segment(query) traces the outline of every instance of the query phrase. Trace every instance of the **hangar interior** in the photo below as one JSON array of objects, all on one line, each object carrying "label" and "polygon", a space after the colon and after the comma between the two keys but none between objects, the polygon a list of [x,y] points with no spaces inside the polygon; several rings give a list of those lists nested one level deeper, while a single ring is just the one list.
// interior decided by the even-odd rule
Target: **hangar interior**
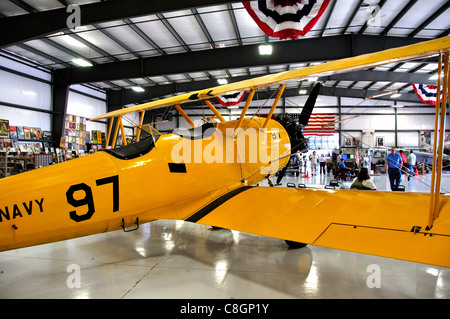
[{"label": "hangar interior", "polygon": [[[201,89],[252,78],[448,36],[450,32],[450,0],[331,0],[321,18],[306,35],[295,40],[282,40],[266,36],[247,12],[241,1],[171,1],[167,3],[133,0],[9,0],[0,2],[0,28],[5,31],[0,38],[0,119],[8,121],[10,127],[40,128],[41,138],[18,138],[18,144],[38,143],[43,148],[58,148],[68,129],[64,127],[67,115],[88,119],[115,110]],[[144,225],[132,234],[119,231],[0,253],[0,297],[5,298],[442,298],[450,298],[450,271],[445,268],[312,246],[298,250],[290,249],[280,240],[183,222],[158,221]],[[325,137],[310,137],[310,150],[330,157],[340,149],[353,156],[358,149],[371,150],[373,165],[378,160],[374,153],[391,148],[424,151],[424,135],[432,141],[435,129],[435,107],[421,102],[412,84],[437,85],[438,57],[394,63],[358,71],[289,82],[275,113],[299,114],[315,83],[320,82],[323,86],[313,112],[333,114],[336,122],[334,133]],[[175,108],[146,111],[144,122],[152,123],[161,134],[189,125]],[[85,148],[75,148],[75,138],[70,149],[84,155],[91,148],[99,150],[105,147],[104,140],[93,141],[93,131],[108,132],[107,121],[85,121]],[[247,115],[268,114],[277,86],[258,91]],[[201,102],[192,102],[185,110],[197,126],[214,113]],[[422,174],[410,180],[402,180],[407,192],[429,192],[429,176]],[[283,182],[328,185],[333,175],[311,177],[288,175]],[[81,266],[81,288],[67,288],[68,266],[74,264]],[[227,121],[238,118],[245,99],[234,108],[216,105]],[[127,138],[133,138],[140,115],[134,114],[123,119]],[[368,287],[371,264],[381,269],[381,287]],[[372,177],[378,190],[388,190],[389,181],[384,173]],[[272,44],[272,55],[260,55],[258,49],[261,44]],[[441,190],[450,189],[450,181],[444,171]],[[79,8],[81,20],[79,26],[74,16],[73,5]],[[13,174],[5,168],[3,175]],[[444,131],[450,131],[448,122]]]}]

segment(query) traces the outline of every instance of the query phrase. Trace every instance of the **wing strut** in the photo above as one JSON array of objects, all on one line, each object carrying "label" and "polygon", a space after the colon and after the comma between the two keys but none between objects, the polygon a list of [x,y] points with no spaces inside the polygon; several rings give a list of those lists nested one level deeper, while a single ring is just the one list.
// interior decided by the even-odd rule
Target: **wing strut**
[{"label": "wing strut", "polygon": [[140,138],[141,130],[141,129],[143,122],[145,111],[141,111],[140,114],[139,124],[138,125],[136,135],[136,142],[138,142]]},{"label": "wing strut", "polygon": [[274,112],[281,97],[283,93],[286,86],[286,83],[282,83],[280,87],[276,97],[274,101],[270,111],[266,118],[266,119],[262,127],[262,128],[266,128],[268,124],[270,119],[271,119]]},{"label": "wing strut", "polygon": [[[115,148],[116,144],[117,136],[118,138],[119,129],[120,127],[120,133],[122,137],[124,147],[126,145],[127,145],[126,137],[122,119],[122,115],[118,115],[120,116],[110,118],[110,121],[105,145],[105,149],[111,148],[111,149]],[[115,118],[116,118],[116,122],[113,135],[112,136],[113,139],[111,145],[109,145],[109,142],[111,138],[111,133],[113,125],[114,119]],[[141,115],[141,116],[143,120],[143,115]]]},{"label": "wing strut", "polygon": [[[433,227],[434,220],[438,217],[440,208],[439,203],[443,157],[443,151],[445,127],[445,122],[447,103],[447,94],[450,90],[449,71],[449,53],[447,52],[439,55],[439,57],[437,91],[435,117],[435,129],[433,151],[433,157],[432,176],[431,187],[430,206],[428,222],[426,229],[429,230]],[[443,81],[441,81],[442,75],[441,68],[442,70],[442,55],[444,58],[444,68],[443,72],[444,76]],[[443,82],[442,93],[442,105],[440,101],[441,89],[441,82]],[[437,144],[438,132],[438,117],[439,119],[439,139]]]},{"label": "wing strut", "polygon": [[175,107],[178,112],[179,112],[189,125],[193,128],[195,128],[195,125],[189,117],[180,106],[179,104],[176,104]]},{"label": "wing strut", "polygon": [[222,122],[226,122],[226,121],[220,113],[213,105],[209,100],[204,100],[204,101],[208,106],[214,113],[218,119]]},{"label": "wing strut", "polygon": [[246,101],[246,103],[242,111],[239,119],[237,123],[236,124],[235,130],[239,129],[245,116],[247,112],[251,102],[257,89],[253,88],[250,93]]},{"label": "wing strut", "polygon": [[114,120],[114,117],[110,118],[110,120],[107,133],[105,149],[108,149],[109,145],[109,141],[111,136],[112,128]]}]

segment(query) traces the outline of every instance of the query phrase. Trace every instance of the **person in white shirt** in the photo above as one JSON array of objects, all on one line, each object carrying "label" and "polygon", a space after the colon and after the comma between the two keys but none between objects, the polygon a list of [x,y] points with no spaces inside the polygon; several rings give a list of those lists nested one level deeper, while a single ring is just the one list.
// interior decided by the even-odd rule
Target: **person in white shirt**
[{"label": "person in white shirt", "polygon": [[311,156],[310,155],[311,167],[312,175],[316,175],[317,165],[318,156],[317,156],[315,151],[314,150]]},{"label": "person in white shirt", "polygon": [[321,154],[320,158],[319,156],[319,162],[320,168],[319,166],[320,172],[321,176],[323,172],[324,176],[326,173],[326,157],[325,159],[324,154]]},{"label": "person in white shirt", "polygon": [[410,173],[408,176],[408,181],[409,181],[411,176],[415,176],[414,169],[414,167],[416,163],[416,156],[413,152],[413,150],[412,149],[407,157],[407,162],[409,167]]}]

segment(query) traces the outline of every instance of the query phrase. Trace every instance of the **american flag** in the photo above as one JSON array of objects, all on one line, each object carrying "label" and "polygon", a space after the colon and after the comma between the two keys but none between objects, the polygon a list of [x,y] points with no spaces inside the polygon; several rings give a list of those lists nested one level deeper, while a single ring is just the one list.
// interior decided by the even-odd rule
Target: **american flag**
[{"label": "american flag", "polygon": [[335,113],[312,113],[307,126],[304,128],[303,133],[304,136],[333,136],[335,132]]}]

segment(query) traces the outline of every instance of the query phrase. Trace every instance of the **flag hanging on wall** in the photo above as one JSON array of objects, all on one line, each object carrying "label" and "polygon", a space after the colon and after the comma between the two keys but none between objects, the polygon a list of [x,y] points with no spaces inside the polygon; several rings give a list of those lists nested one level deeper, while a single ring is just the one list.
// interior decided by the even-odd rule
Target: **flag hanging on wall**
[{"label": "flag hanging on wall", "polygon": [[416,94],[423,103],[431,105],[436,105],[437,87],[438,86],[434,85],[414,84],[416,83],[412,84],[412,85],[416,93]]},{"label": "flag hanging on wall", "polygon": [[247,1],[243,3],[248,12],[265,34],[272,37],[276,37],[282,40],[287,38],[296,39],[300,36],[303,36],[313,28],[329,4],[330,0],[259,0],[257,1]]},{"label": "flag hanging on wall", "polygon": [[307,126],[303,130],[303,136],[333,136],[335,132],[335,113],[312,113]]},{"label": "flag hanging on wall", "polygon": [[240,92],[229,94],[224,95],[216,97],[222,106],[226,106],[226,107],[230,106],[234,106],[240,103],[244,97],[246,93],[246,91],[241,91],[243,92]]}]

